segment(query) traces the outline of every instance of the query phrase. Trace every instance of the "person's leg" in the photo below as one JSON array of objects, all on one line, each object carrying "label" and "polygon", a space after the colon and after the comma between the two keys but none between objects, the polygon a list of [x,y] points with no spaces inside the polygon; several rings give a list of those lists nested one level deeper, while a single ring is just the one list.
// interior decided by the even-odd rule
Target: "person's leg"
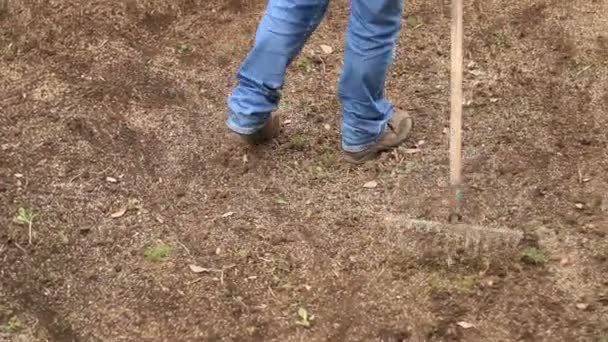
[{"label": "person's leg", "polygon": [[270,0],[264,16],[257,30],[255,45],[248,55],[240,69],[237,76],[239,83],[227,100],[229,109],[227,124],[232,131],[245,135],[251,135],[261,130],[267,122],[272,112],[277,109],[280,98],[280,91],[283,87],[286,70],[295,57],[299,54],[308,39],[322,20],[327,9],[329,0]]},{"label": "person's leg", "polygon": [[385,79],[393,58],[394,49],[399,38],[404,0],[351,0],[351,13],[346,42],[345,61],[339,84],[339,95],[343,107],[342,130],[342,147],[346,152],[357,153],[365,150],[376,143],[383,135],[388,122],[392,118],[395,111],[393,106],[384,96]]}]

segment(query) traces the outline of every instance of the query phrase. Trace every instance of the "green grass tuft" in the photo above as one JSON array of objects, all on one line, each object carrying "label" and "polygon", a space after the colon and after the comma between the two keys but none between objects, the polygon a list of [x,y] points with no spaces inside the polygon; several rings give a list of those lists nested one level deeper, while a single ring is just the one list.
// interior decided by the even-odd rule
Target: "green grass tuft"
[{"label": "green grass tuft", "polygon": [[144,253],[145,258],[150,261],[154,262],[158,262],[162,261],[170,255],[172,248],[169,246],[162,243],[158,243],[154,245],[149,247],[148,247]]},{"label": "green grass tuft", "polygon": [[307,146],[308,142],[307,138],[304,135],[300,134],[294,134],[290,139],[289,146],[290,148],[295,150],[302,151]]},{"label": "green grass tuft", "polygon": [[544,252],[540,249],[533,247],[526,249],[523,253],[522,257],[522,261],[525,263],[533,265],[541,265],[546,263],[547,262],[547,258]]},{"label": "green grass tuft", "polygon": [[192,49],[191,45],[187,42],[182,42],[177,45],[177,50],[178,52],[183,54],[188,53],[192,51]]},{"label": "green grass tuft", "polygon": [[18,332],[22,330],[23,326],[22,322],[16,317],[12,317],[8,322],[2,325],[0,325],[0,331],[6,334],[13,334]]},{"label": "green grass tuft", "polygon": [[430,279],[429,284],[433,291],[442,292],[464,294],[468,294],[473,293],[479,283],[479,277],[476,275],[469,275],[459,276],[454,278],[450,278],[443,274],[433,274]]}]

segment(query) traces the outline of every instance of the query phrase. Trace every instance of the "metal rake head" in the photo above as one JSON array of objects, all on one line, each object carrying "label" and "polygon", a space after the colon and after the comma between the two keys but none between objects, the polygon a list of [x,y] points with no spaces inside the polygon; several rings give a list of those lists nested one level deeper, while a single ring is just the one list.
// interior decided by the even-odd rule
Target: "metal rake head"
[{"label": "metal rake head", "polygon": [[389,229],[388,240],[392,243],[411,243],[415,237],[424,237],[425,240],[431,240],[436,242],[437,247],[442,246],[447,246],[454,250],[458,249],[475,254],[490,250],[503,250],[507,248],[513,249],[519,246],[524,237],[523,232],[511,229],[492,227],[486,227],[461,223],[453,224],[438,222],[405,218],[401,216],[391,216],[385,218],[385,222]]}]

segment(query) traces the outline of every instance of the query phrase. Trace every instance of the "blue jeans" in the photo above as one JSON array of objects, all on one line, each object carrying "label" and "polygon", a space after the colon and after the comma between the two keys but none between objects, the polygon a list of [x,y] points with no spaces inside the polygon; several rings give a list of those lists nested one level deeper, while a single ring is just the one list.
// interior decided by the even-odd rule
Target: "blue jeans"
[{"label": "blue jeans", "polygon": [[[351,12],[346,40],[344,65],[339,82],[339,96],[342,107],[342,148],[349,152],[360,152],[372,145],[381,137],[388,121],[394,113],[394,106],[385,98],[384,88],[386,76],[393,59],[393,54],[400,32],[404,0],[351,0]],[[300,52],[310,36],[322,21],[330,0],[270,0],[263,18],[258,28],[254,47],[249,53],[242,65],[237,76],[239,83],[227,100],[229,109],[227,124],[230,129],[241,134],[251,134],[262,128],[278,106],[287,68]]]}]

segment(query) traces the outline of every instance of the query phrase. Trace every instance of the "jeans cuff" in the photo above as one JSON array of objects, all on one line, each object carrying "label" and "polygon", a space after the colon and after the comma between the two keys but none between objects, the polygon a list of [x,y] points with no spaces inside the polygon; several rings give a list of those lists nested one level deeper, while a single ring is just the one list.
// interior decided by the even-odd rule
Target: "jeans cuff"
[{"label": "jeans cuff", "polygon": [[352,153],[356,153],[364,151],[370,147],[376,144],[382,138],[384,134],[386,129],[386,125],[385,125],[377,137],[374,138],[374,140],[368,143],[361,144],[357,145],[352,145],[346,144],[343,140],[342,143],[342,149],[347,152]]},{"label": "jeans cuff", "polygon": [[229,116],[227,120],[226,119],[226,124],[228,128],[236,133],[244,135],[250,135],[255,133],[261,129],[263,128],[266,123],[267,122],[263,122],[259,124],[253,126],[247,127],[243,127],[239,125],[235,122],[234,117],[235,114],[229,112]]},{"label": "jeans cuff", "polygon": [[366,144],[360,145],[348,145],[343,142],[342,143],[342,149],[346,152],[352,153],[356,153],[364,151],[375,144],[378,141],[374,141]]}]

